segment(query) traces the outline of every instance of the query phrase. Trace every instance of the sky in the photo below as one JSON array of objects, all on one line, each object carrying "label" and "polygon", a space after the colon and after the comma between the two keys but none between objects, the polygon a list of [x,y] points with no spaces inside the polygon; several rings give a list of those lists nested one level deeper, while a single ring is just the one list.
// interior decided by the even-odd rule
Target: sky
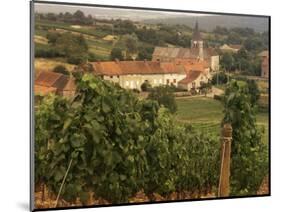
[{"label": "sky", "polygon": [[51,13],[69,12],[73,13],[77,10],[79,10],[83,11],[86,15],[91,14],[93,17],[110,19],[112,18],[116,19],[117,18],[130,19],[136,21],[161,17],[161,18],[165,17],[166,18],[172,17],[195,16],[205,16],[205,14],[189,13],[166,12],[157,11],[141,10],[119,9],[115,8],[111,8],[89,7],[81,6],[57,5],[45,4],[41,3],[37,3],[36,5],[35,3],[35,11],[38,12],[44,13],[53,12]]}]

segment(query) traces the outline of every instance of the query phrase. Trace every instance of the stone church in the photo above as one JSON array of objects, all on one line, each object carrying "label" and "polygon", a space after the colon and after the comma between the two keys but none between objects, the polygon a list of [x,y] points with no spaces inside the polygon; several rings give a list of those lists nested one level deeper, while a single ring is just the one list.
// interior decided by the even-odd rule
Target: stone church
[{"label": "stone church", "polygon": [[217,52],[216,52],[214,48],[205,48],[203,39],[202,39],[198,24],[198,22],[196,22],[193,32],[191,41],[191,45],[190,48],[165,47],[155,47],[152,57],[152,61],[169,62],[185,61],[192,60],[205,61],[207,62],[209,66],[211,71],[215,71],[219,70],[219,56]]}]

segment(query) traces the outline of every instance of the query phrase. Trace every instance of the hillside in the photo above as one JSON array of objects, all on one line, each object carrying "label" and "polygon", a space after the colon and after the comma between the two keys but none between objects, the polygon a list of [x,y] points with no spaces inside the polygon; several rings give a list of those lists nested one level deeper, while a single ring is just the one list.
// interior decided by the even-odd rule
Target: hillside
[{"label": "hillside", "polygon": [[247,28],[245,27],[252,28],[258,32],[262,32],[267,31],[269,26],[268,19],[264,18],[253,17],[245,16],[225,16],[210,15],[206,16],[189,16],[175,17],[152,19],[147,19],[143,21],[144,23],[151,24],[159,24],[157,23],[174,25],[177,24],[184,24],[193,27],[197,19],[200,24],[200,28],[204,30],[211,31],[217,26],[220,26],[228,28],[232,28],[236,27]]}]

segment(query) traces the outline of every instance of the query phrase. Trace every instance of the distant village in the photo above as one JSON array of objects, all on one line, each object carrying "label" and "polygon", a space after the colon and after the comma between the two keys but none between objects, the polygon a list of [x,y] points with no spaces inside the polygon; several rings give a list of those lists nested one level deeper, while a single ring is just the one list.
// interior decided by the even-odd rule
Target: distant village
[{"label": "distant village", "polygon": [[[204,42],[201,36],[198,22],[196,22],[191,39],[190,48],[166,47],[155,46],[151,60],[144,60],[120,61],[116,59],[112,61],[107,61],[87,62],[92,68],[93,74],[111,82],[119,84],[122,88],[141,90],[142,83],[149,83],[152,87],[164,85],[172,85],[180,89],[187,91],[199,89],[202,84],[207,83],[211,80],[213,74],[220,70],[220,57],[215,48],[205,47]],[[42,70],[37,76],[35,80],[35,94],[39,94],[44,95],[50,93],[54,93],[66,96],[72,96],[75,92],[75,83],[73,78],[60,73],[51,72]],[[269,77],[268,51],[264,51],[259,54],[261,61],[261,77],[265,78]],[[219,49],[223,52],[238,52],[242,45],[224,44]]]}]

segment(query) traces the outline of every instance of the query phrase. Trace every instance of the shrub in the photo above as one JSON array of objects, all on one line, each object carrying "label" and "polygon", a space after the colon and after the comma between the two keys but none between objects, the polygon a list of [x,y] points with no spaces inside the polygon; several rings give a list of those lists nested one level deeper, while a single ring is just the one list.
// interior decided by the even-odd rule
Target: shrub
[{"label": "shrub", "polygon": [[224,116],[223,123],[231,123],[233,130],[233,138],[231,154],[231,178],[230,176],[231,184],[231,195],[254,195],[261,184],[262,180],[268,172],[268,146],[261,141],[261,131],[258,127],[256,121],[257,106],[255,102],[251,102],[251,96],[249,84],[239,84],[235,81],[232,81],[227,87],[224,98]]},{"label": "shrub", "polygon": [[223,72],[219,72],[221,73],[217,73],[213,75],[211,82],[213,85],[220,84],[226,84],[228,80],[227,75]]},{"label": "shrub", "polygon": [[111,51],[110,57],[112,61],[113,60],[117,59],[120,60],[124,60],[123,53],[122,55],[122,50],[119,48],[113,48]]},{"label": "shrub", "polygon": [[190,126],[182,126],[175,121],[167,109],[159,106],[157,102],[149,99],[141,100],[131,91],[123,89],[109,82],[104,81],[90,74],[73,73],[76,79],[77,91],[75,98],[70,100],[60,96],[45,96],[36,110],[35,117],[36,122],[35,131],[35,166],[36,183],[41,182],[45,183],[51,191],[57,193],[69,165],[70,167],[61,195],[64,200],[74,202],[78,197],[84,204],[87,200],[89,191],[94,191],[96,196],[103,198],[113,203],[127,203],[129,198],[142,189],[148,195],[154,192],[164,195],[174,191],[196,191],[216,186],[218,179],[219,154],[217,141],[193,130]]},{"label": "shrub", "polygon": [[70,75],[69,71],[67,69],[64,65],[57,65],[53,70],[54,72],[59,73],[66,75]]},{"label": "shrub", "polygon": [[167,86],[160,86],[158,87],[154,87],[148,96],[148,99],[156,100],[157,101],[159,105],[163,105],[164,106],[170,110],[170,112],[175,113],[177,109],[177,107],[175,99],[173,92],[173,88],[172,90],[171,87]]},{"label": "shrub", "polygon": [[143,92],[147,92],[147,91],[151,90],[151,84],[147,81],[145,81],[145,82],[141,84],[141,89]]},{"label": "shrub", "polygon": [[87,56],[82,54],[73,54],[67,57],[67,61],[68,63],[77,65],[85,63],[87,60]]},{"label": "shrub", "polygon": [[93,62],[97,61],[97,57],[94,53],[90,52],[88,55],[88,60],[92,62]]}]

